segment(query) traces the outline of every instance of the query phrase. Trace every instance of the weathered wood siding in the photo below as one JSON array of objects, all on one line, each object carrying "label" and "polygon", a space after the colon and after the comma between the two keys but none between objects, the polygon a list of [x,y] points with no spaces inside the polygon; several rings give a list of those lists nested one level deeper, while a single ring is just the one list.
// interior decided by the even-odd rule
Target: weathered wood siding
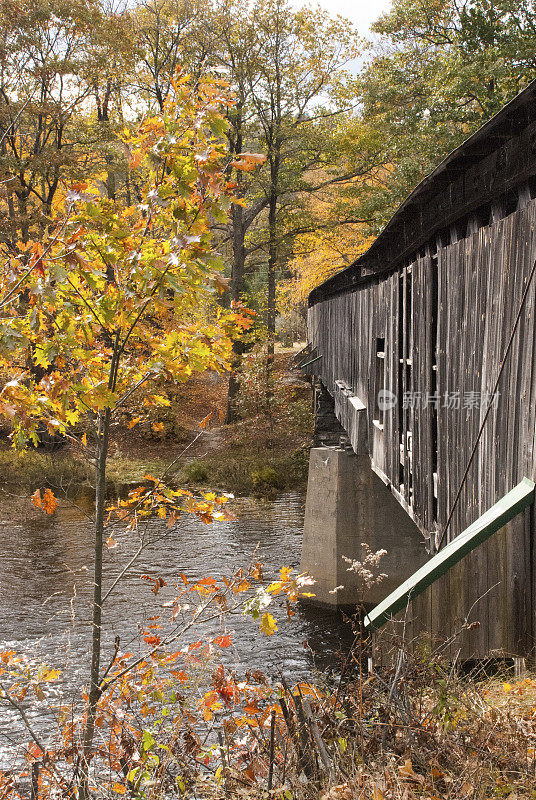
[{"label": "weathered wood siding", "polygon": [[[422,531],[431,535],[444,526],[456,494],[492,390],[536,252],[536,200],[531,200],[523,208],[445,247],[431,243],[424,254],[392,274],[316,304],[309,309],[309,340],[322,357],[315,370],[331,394],[337,395],[336,381],[344,382],[368,409],[368,449],[374,465],[402,498]],[[520,325],[500,382],[498,400],[490,415],[448,533],[449,540],[468,525],[524,477],[534,475],[536,406],[535,331],[535,291],[528,296]],[[377,395],[381,382],[399,401],[378,420]],[[383,347],[383,374],[378,352]],[[434,471],[437,476],[434,500]]]},{"label": "weathered wood siding", "polygon": [[[536,201],[520,191],[518,209],[457,240],[454,230],[446,243],[437,237],[394,272],[371,278],[359,287],[314,304],[309,310],[309,339],[322,359],[316,363],[316,373],[332,395],[338,397],[341,382],[367,406],[367,433],[365,445],[375,469],[387,482],[434,548],[444,527],[464,473],[503,358],[536,253]],[[535,617],[533,515],[526,513],[465,559],[413,604],[409,614],[411,635],[423,630],[437,636],[453,634],[472,607],[472,617],[481,623],[452,645],[465,659],[495,651],[530,654],[536,631]],[[535,281],[529,292],[518,329],[499,386],[499,396],[491,412],[445,540],[457,535],[526,476],[534,479],[536,459],[535,441],[536,423]],[[377,397],[379,387],[390,391],[399,398],[392,409],[379,415]],[[352,414],[342,414],[351,441],[357,441]]]}]

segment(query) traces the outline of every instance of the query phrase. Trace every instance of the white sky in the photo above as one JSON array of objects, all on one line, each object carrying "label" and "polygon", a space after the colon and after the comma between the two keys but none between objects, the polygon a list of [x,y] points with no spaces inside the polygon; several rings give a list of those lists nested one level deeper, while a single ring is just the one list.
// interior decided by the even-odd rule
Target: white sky
[{"label": "white sky", "polygon": [[313,6],[317,4],[329,11],[332,16],[339,14],[347,18],[352,21],[361,35],[365,35],[368,33],[370,24],[376,20],[381,14],[388,10],[391,4],[389,0],[309,0],[309,2],[300,2],[300,0],[293,0],[293,5],[298,6],[309,4]]}]

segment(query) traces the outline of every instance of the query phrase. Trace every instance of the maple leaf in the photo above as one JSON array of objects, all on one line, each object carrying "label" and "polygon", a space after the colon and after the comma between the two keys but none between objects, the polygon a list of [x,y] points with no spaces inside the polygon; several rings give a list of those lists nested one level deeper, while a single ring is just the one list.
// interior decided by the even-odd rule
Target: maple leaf
[{"label": "maple leaf", "polygon": [[270,613],[266,612],[261,616],[260,627],[261,632],[268,636],[273,635],[278,629],[276,622],[273,616]]},{"label": "maple leaf", "polygon": [[51,490],[48,487],[43,494],[42,503],[42,507],[44,511],[48,514],[53,514],[59,504],[57,500]]},{"label": "maple leaf", "polygon": [[42,503],[41,494],[39,489],[37,489],[31,496],[31,501],[35,508],[42,508]]},{"label": "maple leaf", "polygon": [[32,504],[37,508],[40,508],[48,514],[53,514],[59,504],[51,490],[47,487],[42,496],[39,489],[34,492],[31,497]]},{"label": "maple leaf", "polygon": [[254,171],[256,167],[266,161],[266,155],[261,154],[245,152],[238,154],[238,159],[236,159],[231,162],[232,166],[239,170],[246,172],[250,172]]},{"label": "maple leaf", "polygon": [[219,294],[222,295],[226,292],[230,291],[230,284],[229,279],[225,278],[221,273],[216,272],[213,276],[214,285]]},{"label": "maple leaf", "polygon": [[148,634],[143,636],[144,641],[149,645],[152,646],[157,646],[162,642],[161,637],[155,634],[151,635],[152,634]]},{"label": "maple leaf", "polygon": [[230,633],[225,635],[219,636],[214,638],[213,642],[217,645],[222,648],[228,648],[232,643],[232,639]]}]

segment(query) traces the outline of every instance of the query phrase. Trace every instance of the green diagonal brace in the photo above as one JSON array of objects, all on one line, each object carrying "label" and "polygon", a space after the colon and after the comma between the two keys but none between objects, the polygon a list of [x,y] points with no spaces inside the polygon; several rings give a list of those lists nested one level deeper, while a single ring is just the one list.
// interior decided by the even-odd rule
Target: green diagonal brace
[{"label": "green diagonal brace", "polygon": [[365,616],[364,625],[370,630],[377,630],[399,611],[407,607],[408,602],[420,594],[466,555],[481,544],[534,501],[535,483],[527,478],[523,480],[466,529],[450,542],[410,577]]}]

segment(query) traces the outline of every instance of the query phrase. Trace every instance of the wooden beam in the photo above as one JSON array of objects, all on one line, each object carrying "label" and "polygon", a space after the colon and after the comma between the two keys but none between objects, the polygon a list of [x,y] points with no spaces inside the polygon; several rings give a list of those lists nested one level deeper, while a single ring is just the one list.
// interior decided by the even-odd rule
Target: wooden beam
[{"label": "wooden beam", "polygon": [[524,477],[521,482],[464,531],[456,537],[379,604],[365,617],[364,626],[370,630],[376,630],[383,626],[393,615],[405,608],[410,601],[414,599],[465,556],[485,541],[534,501],[535,482]]}]

